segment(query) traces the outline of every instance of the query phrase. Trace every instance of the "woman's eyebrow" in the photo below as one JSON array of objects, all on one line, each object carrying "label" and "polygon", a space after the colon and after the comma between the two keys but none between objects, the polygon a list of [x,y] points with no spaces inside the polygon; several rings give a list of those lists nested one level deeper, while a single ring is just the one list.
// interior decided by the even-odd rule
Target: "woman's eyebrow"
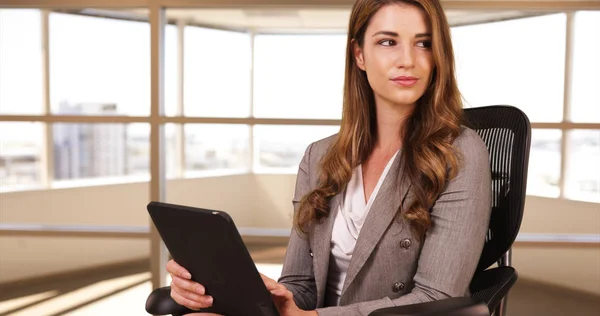
[{"label": "woman's eyebrow", "polygon": [[[387,31],[383,30],[385,31],[379,31],[373,34],[372,37],[374,37],[378,35],[384,35],[394,37],[399,37],[399,34],[395,32],[391,31]],[[415,38],[431,37],[433,35],[430,33],[417,33],[415,36]]]},{"label": "woman's eyebrow", "polygon": [[399,37],[398,33],[391,31],[381,31],[374,33],[372,37],[374,37],[378,35],[385,35],[395,37]]}]

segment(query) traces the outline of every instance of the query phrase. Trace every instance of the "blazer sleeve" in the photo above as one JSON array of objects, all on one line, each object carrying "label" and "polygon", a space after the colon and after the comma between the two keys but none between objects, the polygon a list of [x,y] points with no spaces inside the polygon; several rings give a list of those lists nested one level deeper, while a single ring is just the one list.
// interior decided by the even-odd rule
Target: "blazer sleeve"
[{"label": "blazer sleeve", "polygon": [[396,299],[385,298],[343,306],[316,309],[320,316],[367,315],[374,310],[382,308],[420,303],[467,295],[469,286],[478,263],[483,248],[491,214],[491,176],[488,153],[484,143],[475,132],[468,130],[454,142],[462,156],[461,168],[455,178],[450,181],[437,200],[430,213],[434,224],[428,231],[424,240],[414,280],[415,285],[411,292]]},{"label": "blazer sleeve", "polygon": [[[278,281],[292,292],[296,305],[300,308],[306,310],[315,310],[317,302],[317,293],[313,270],[313,264],[308,236],[292,228],[290,238],[285,257],[281,276]],[[297,176],[295,192],[293,200],[294,211],[296,211],[303,196],[307,194],[311,188],[310,173],[310,155],[312,144],[307,147],[307,148],[300,164]]]}]

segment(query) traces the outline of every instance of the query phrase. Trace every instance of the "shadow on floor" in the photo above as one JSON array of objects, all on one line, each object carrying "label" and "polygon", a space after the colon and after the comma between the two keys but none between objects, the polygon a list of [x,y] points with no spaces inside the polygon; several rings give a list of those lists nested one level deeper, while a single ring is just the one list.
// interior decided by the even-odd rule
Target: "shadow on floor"
[{"label": "shadow on floor", "polygon": [[561,288],[551,285],[549,286],[539,282],[521,278],[518,280],[509,293],[507,313],[508,316],[533,316],[538,315],[561,316],[600,316],[600,298],[594,295]]}]

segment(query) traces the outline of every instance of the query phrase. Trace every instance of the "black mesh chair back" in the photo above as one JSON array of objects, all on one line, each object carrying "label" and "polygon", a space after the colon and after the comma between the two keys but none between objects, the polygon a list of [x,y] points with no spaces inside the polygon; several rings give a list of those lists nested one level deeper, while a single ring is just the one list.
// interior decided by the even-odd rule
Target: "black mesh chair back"
[{"label": "black mesh chair back", "polygon": [[464,109],[466,125],[475,130],[480,136],[488,148],[492,177],[492,210],[490,223],[485,245],[478,266],[477,271],[485,270],[500,259],[511,247],[518,233],[522,221],[526,192],[526,188],[531,132],[530,122],[525,114],[514,106],[495,105],[483,107]]}]

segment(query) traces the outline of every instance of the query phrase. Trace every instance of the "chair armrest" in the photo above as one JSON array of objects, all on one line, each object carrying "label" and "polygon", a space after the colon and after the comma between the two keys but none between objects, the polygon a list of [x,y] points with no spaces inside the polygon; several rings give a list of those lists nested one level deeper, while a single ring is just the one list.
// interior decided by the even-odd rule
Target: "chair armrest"
[{"label": "chair armrest", "polygon": [[170,296],[171,287],[163,287],[154,290],[148,297],[146,303],[145,308],[148,313],[152,315],[183,315],[188,313],[192,313],[196,311],[194,311],[176,303]]},{"label": "chair armrest", "polygon": [[456,297],[458,298],[453,298],[423,303],[385,308],[374,311],[369,314],[369,316],[454,316],[490,316],[490,314],[486,304],[472,297]]},{"label": "chair armrest", "polygon": [[513,267],[506,266],[502,267],[498,267],[478,272],[474,276],[470,286],[471,296],[481,301],[485,302],[490,310],[495,310],[503,298],[506,297],[512,287],[518,279],[518,275],[516,271]]}]

